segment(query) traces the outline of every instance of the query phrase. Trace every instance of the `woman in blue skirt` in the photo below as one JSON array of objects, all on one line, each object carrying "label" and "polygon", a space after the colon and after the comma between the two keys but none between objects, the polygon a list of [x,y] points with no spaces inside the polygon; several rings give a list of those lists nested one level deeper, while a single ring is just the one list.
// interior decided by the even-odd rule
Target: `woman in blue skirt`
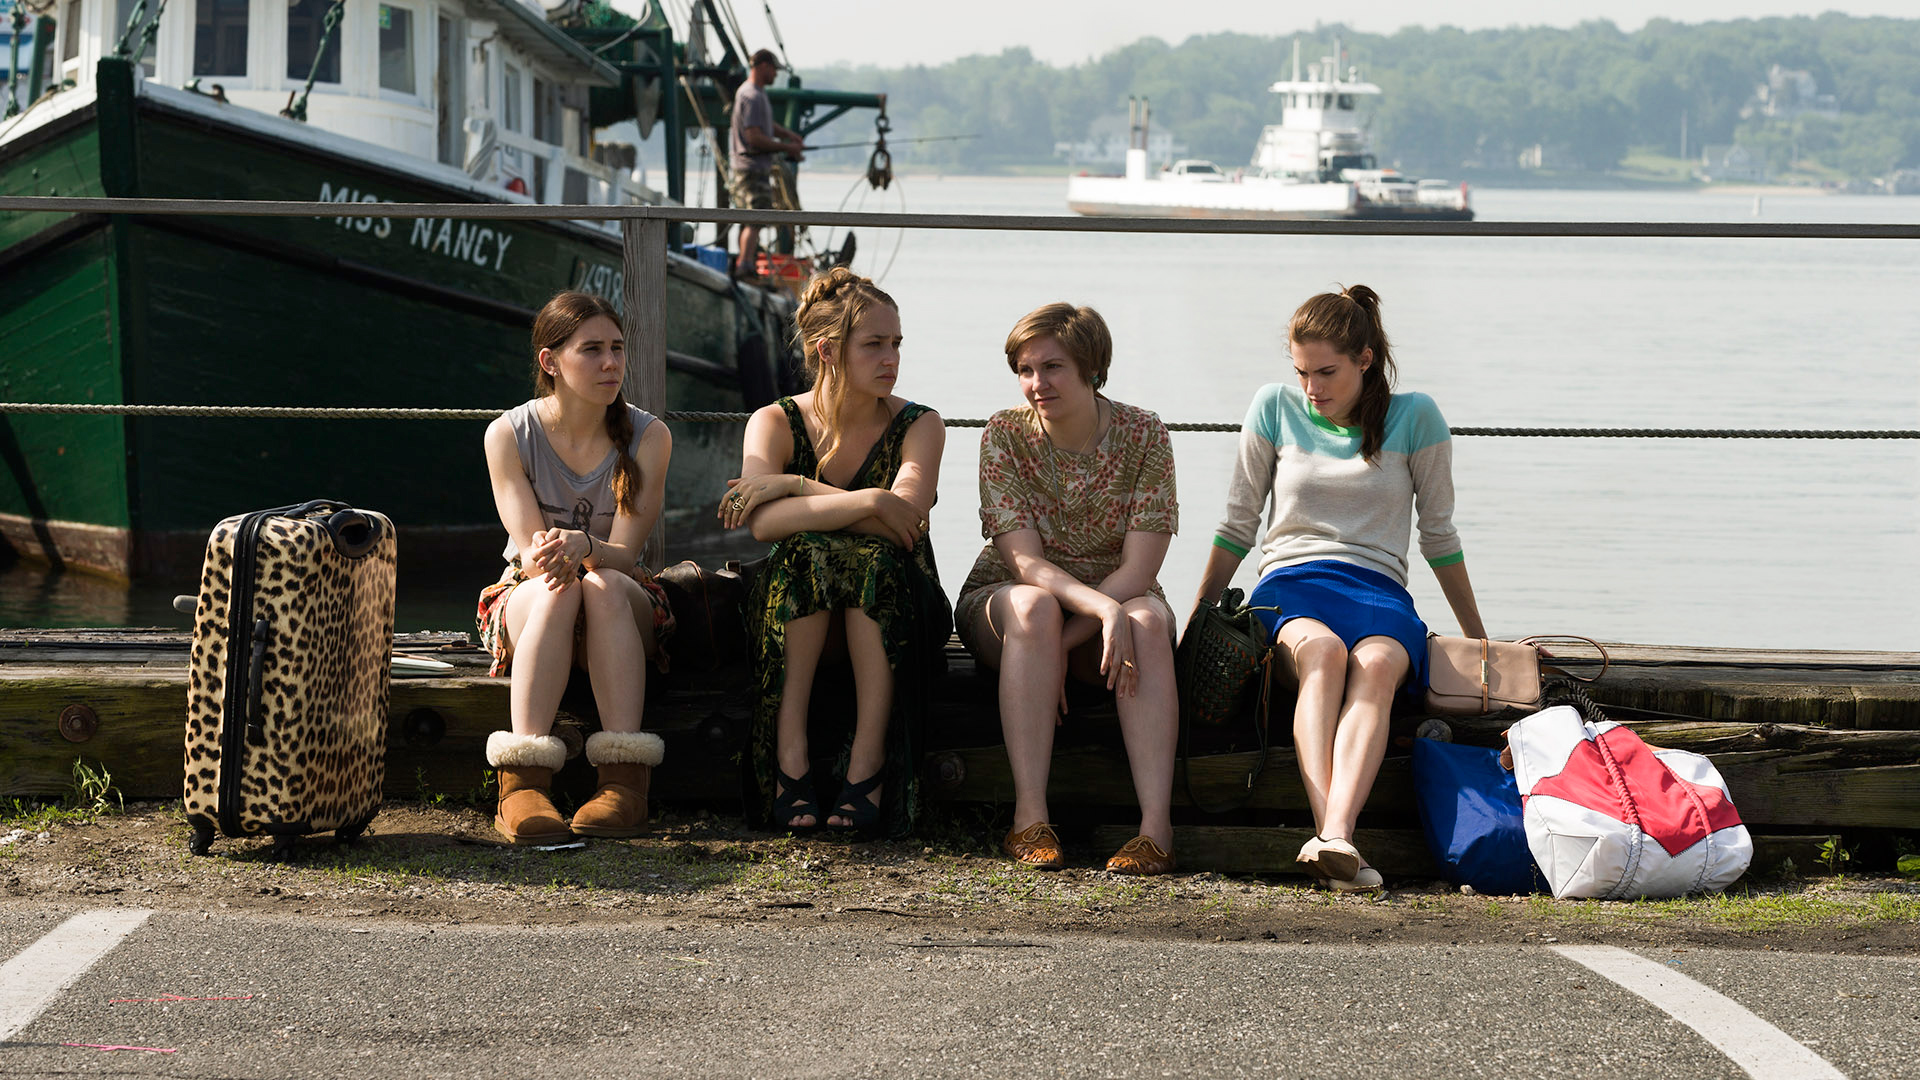
[{"label": "woman in blue skirt", "polygon": [[[1393,393],[1395,373],[1375,291],[1359,285],[1308,299],[1289,321],[1289,348],[1298,385],[1269,384],[1257,392],[1246,416],[1224,520],[1218,529],[1200,589],[1199,601],[1218,596],[1248,553],[1258,546],[1262,578],[1249,599],[1268,629],[1291,656],[1300,680],[1294,722],[1295,747],[1317,831],[1296,856],[1309,873],[1339,891],[1378,890],[1383,880],[1352,844],[1355,825],[1385,753],[1394,694],[1423,695],[1427,682],[1427,631],[1406,588],[1409,536],[1417,521],[1420,553],[1432,568],[1465,635],[1485,637],[1454,524],[1449,429],[1432,399],[1420,393]],[[1263,508],[1269,524],[1259,532]]]}]

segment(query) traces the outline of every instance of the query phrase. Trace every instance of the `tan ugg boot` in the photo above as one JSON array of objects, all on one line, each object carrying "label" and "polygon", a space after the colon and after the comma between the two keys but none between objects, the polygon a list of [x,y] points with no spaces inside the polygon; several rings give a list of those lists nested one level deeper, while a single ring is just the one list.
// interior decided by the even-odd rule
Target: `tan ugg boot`
[{"label": "tan ugg boot", "polygon": [[651,769],[664,758],[664,743],[659,736],[647,732],[623,733],[601,731],[589,736],[585,745],[586,757],[598,770],[598,789],[594,797],[576,811],[570,824],[574,833],[587,836],[628,837],[639,835],[647,825],[647,803]]},{"label": "tan ugg boot", "polygon": [[548,796],[553,772],[565,764],[565,742],[554,736],[521,735],[509,731],[495,731],[489,736],[486,757],[497,773],[499,799],[494,828],[515,845],[543,845],[568,841],[571,833]]}]

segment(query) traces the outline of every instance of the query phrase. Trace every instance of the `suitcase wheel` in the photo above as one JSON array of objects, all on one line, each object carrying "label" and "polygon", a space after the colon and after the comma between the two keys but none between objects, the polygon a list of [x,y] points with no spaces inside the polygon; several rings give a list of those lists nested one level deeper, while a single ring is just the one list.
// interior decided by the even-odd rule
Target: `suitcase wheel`
[{"label": "suitcase wheel", "polygon": [[203,856],[209,853],[214,837],[214,831],[211,826],[195,825],[187,845],[190,854],[197,856]]},{"label": "suitcase wheel", "polygon": [[358,841],[363,835],[371,820],[371,817],[344,825],[335,830],[336,843],[340,845],[350,845]]}]

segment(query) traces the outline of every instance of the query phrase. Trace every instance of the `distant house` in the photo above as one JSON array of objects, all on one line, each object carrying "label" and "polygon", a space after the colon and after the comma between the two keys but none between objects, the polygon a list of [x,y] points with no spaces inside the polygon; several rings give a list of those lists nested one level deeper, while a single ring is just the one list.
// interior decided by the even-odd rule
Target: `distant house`
[{"label": "distant house", "polygon": [[[1066,158],[1071,165],[1124,167],[1129,135],[1127,116],[1115,114],[1096,119],[1089,124],[1087,137],[1081,141],[1055,143],[1054,156]],[[1187,152],[1187,146],[1177,141],[1171,131],[1149,127],[1147,145],[1149,166],[1162,167]]]},{"label": "distant house", "polygon": [[1785,69],[1778,63],[1770,67],[1767,81],[1756,86],[1753,97],[1742,110],[1742,116],[1790,117],[1807,114],[1835,117],[1840,115],[1837,97],[1830,93],[1820,93],[1817,82],[1809,71]]},{"label": "distant house", "polygon": [[1521,150],[1517,156],[1517,163],[1520,170],[1560,169],[1578,169],[1582,165],[1573,155],[1570,148],[1562,144],[1549,144],[1536,143]]},{"label": "distant house", "polygon": [[1765,182],[1768,177],[1766,163],[1761,156],[1738,144],[1710,145],[1704,149],[1697,174],[1701,179],[1711,182]]}]

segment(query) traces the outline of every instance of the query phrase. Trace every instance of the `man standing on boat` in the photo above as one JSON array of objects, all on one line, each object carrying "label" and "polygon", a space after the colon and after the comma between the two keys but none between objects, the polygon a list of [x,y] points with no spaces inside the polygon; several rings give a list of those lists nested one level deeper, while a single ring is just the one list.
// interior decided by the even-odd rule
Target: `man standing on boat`
[{"label": "man standing on boat", "polygon": [[[775,153],[783,152],[800,161],[804,143],[798,134],[774,122],[772,105],[764,89],[773,83],[780,66],[773,52],[763,47],[752,54],[749,79],[741,85],[734,100],[730,136],[731,163],[730,202],[734,208],[773,209],[772,173]],[[759,224],[742,224],[740,232],[739,253],[734,276],[751,278],[756,272]]]}]

